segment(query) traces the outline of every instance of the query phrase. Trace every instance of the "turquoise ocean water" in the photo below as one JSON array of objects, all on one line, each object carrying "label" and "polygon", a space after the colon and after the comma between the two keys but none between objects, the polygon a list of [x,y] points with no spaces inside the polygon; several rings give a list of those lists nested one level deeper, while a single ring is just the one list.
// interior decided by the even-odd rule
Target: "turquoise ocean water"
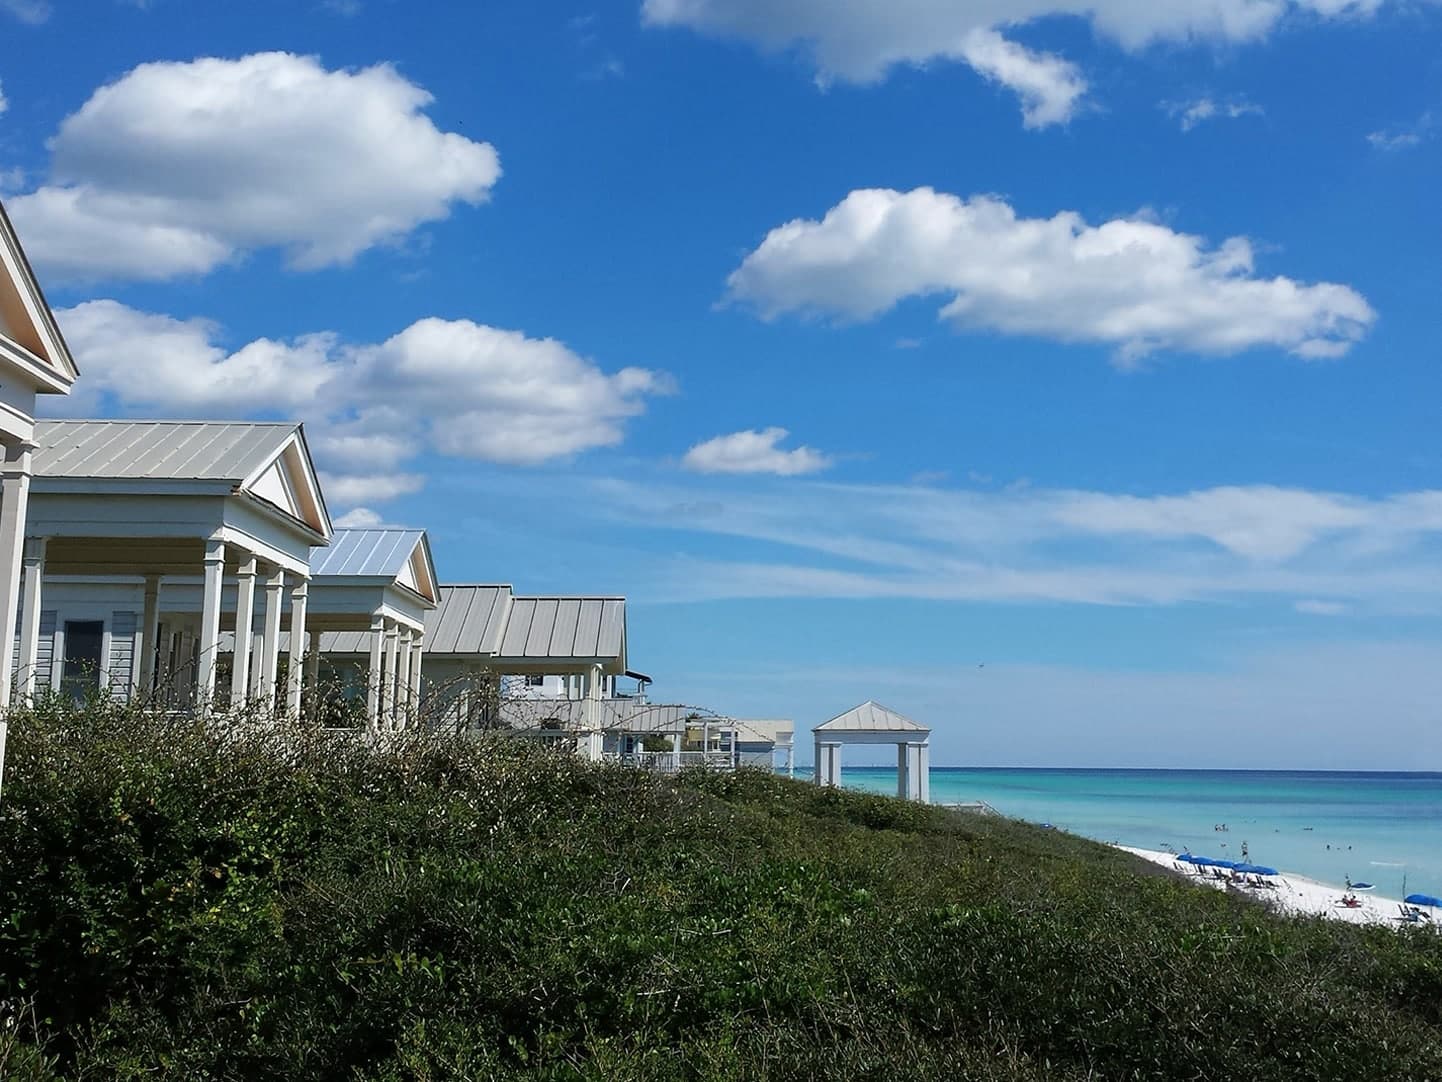
[{"label": "turquoise ocean water", "polygon": [[[1336,885],[1350,878],[1375,883],[1380,894],[1400,896],[1405,875],[1406,890],[1442,896],[1442,773],[1382,773],[1258,771],[984,769],[932,767],[930,782],[932,800],[939,803],[984,800],[1005,815],[1055,826],[1097,840],[1153,849],[1170,848],[1238,860],[1244,840],[1252,861]],[[895,795],[895,768],[843,768],[842,785]]]}]

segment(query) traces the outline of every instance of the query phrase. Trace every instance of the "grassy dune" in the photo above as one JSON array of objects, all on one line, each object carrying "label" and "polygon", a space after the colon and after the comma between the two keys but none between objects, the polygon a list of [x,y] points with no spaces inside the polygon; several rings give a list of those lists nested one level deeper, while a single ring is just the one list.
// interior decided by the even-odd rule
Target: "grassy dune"
[{"label": "grassy dune", "polygon": [[1421,1079],[1442,1077],[1442,935],[1277,919],[1251,903],[1189,886],[1115,851],[1061,834],[749,773],[656,778],[552,755],[499,738],[478,744],[409,738],[376,753],[303,731],[218,733],[98,707],[14,718],[0,819],[0,1076],[11,1078],[538,1078]]}]

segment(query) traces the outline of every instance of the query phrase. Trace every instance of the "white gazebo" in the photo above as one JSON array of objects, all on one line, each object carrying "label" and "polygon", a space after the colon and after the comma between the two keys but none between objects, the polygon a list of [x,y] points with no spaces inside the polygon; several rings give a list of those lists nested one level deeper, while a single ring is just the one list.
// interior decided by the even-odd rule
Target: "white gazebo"
[{"label": "white gazebo", "polygon": [[898,781],[898,798],[929,803],[929,739],[931,730],[915,721],[869,700],[814,728],[815,758],[815,779],[818,785],[839,786],[841,774],[841,749],[843,745],[893,744],[897,745]]},{"label": "white gazebo", "polygon": [[[89,686],[119,693],[169,691],[174,705],[212,706],[216,698],[223,622],[249,624],[258,617],[262,634],[235,660],[231,691],[275,705],[299,707],[312,548],[328,544],[333,532],[302,430],[297,424],[87,420],[41,422],[36,426],[34,466],[24,559],[24,591],[16,682],[27,697],[42,686],[79,695]],[[282,629],[286,625],[301,632],[292,638],[286,688],[277,686]]]},{"label": "white gazebo", "polygon": [[19,613],[21,568],[34,452],[35,405],[38,394],[67,394],[78,376],[77,369],[10,222],[0,204],[0,449],[3,453],[3,473],[0,480],[0,734],[0,772],[3,768],[6,725],[4,716],[12,697],[11,669],[16,645],[13,633]]}]

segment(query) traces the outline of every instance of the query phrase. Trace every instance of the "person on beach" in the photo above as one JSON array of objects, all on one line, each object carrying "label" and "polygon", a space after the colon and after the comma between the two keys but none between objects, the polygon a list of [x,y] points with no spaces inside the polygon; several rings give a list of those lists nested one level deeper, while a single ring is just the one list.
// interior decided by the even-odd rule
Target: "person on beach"
[{"label": "person on beach", "polygon": [[1243,862],[1247,862],[1249,858],[1248,845],[1246,841],[1244,840],[1241,845],[1240,854]]}]

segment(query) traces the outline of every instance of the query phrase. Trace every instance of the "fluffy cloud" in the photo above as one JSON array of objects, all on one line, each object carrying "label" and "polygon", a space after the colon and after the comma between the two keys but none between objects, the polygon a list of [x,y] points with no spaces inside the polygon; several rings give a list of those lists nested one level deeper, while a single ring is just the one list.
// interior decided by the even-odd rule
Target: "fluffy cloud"
[{"label": "fluffy cloud", "polygon": [[1163,110],[1177,120],[1182,131],[1190,131],[1202,122],[1216,118],[1234,119],[1248,115],[1261,116],[1265,111],[1259,106],[1241,99],[1234,99],[1220,102],[1210,97],[1203,97],[1192,101],[1171,101],[1162,103]]},{"label": "fluffy cloud", "polygon": [[0,114],[3,114],[8,108],[8,101],[5,96],[3,89],[3,84],[0,84]]},{"label": "fluffy cloud", "polygon": [[748,430],[716,437],[691,447],[683,457],[682,464],[686,469],[703,473],[762,474],[790,476],[814,473],[827,468],[831,463],[829,457],[805,445],[788,451],[777,446],[790,434],[784,427],[770,427],[763,430]]},{"label": "fluffy cloud", "polygon": [[[883,4],[873,0],[642,0],[642,20],[652,26],[685,27],[704,33],[747,40],[767,49],[800,48],[812,60],[820,78],[865,83],[881,79],[897,64],[919,65],[938,60],[961,61],[1021,93],[1029,126],[1066,121],[1085,87],[1079,75],[1059,57],[1029,53],[994,32],[1059,15],[1088,20],[1095,30],[1132,50],[1160,40],[1241,42],[1263,38],[1284,16],[1298,11],[1325,18],[1370,14],[1385,0],[1162,0],[1141,4],[1131,0],[895,0]],[[989,48],[978,48],[978,32],[995,38]],[[1011,55],[1003,60],[997,56],[1003,48]]]},{"label": "fluffy cloud", "polygon": [[1307,614],[1331,614],[1336,606],[1442,612],[1442,491],[1428,490],[1378,497],[1260,485],[1231,486],[1137,497],[1094,491],[1027,489],[991,491],[923,485],[886,485],[699,477],[686,485],[606,478],[596,482],[592,513],[650,530],[659,523],[690,536],[694,547],[647,571],[655,595],[675,599],[799,596],[1138,605],[1259,598],[1284,602]]},{"label": "fluffy cloud", "polygon": [[382,409],[430,419],[431,440],[441,453],[520,465],[534,464],[621,441],[623,421],[641,412],[648,396],[669,391],[668,378],[649,370],[628,367],[610,375],[554,339],[540,339],[463,320],[431,319],[420,320],[384,343],[354,351],[359,394],[378,408],[361,412],[362,419],[381,416]]},{"label": "fluffy cloud", "polygon": [[1261,346],[1279,347],[1304,358],[1339,357],[1364,335],[1376,316],[1364,297],[1345,285],[1257,277],[1249,240],[1234,236],[1213,249],[1202,239],[1141,218],[1114,219],[1093,227],[1072,211],[1045,218],[1021,218],[998,197],[978,196],[968,200],[923,187],[906,193],[889,190],[855,190],[820,220],[795,220],[775,228],[728,278],[729,298],[755,306],[768,320],[784,313],[829,314],[856,320],[872,319],[909,296],[949,296],[940,313],[958,328],[1111,345],[1127,363],[1158,349],[1223,355]]},{"label": "fluffy cloud", "polygon": [[207,271],[256,249],[281,248],[294,268],[309,269],[347,262],[369,247],[399,240],[423,222],[444,218],[455,203],[482,203],[501,174],[492,146],[439,130],[423,112],[432,96],[385,64],[359,70],[326,70],[315,58],[268,52],[242,58],[146,63],[96,91],[51,140],[51,183],[10,201],[10,211],[47,276],[74,279],[104,278],[161,279]]},{"label": "fluffy cloud", "polygon": [[229,350],[215,324],[138,311],[112,300],[96,300],[57,313],[59,321],[87,377],[71,400],[47,404],[70,415],[98,412],[187,416],[282,415],[306,419],[329,497],[336,506],[382,502],[421,488],[423,477],[407,466],[423,451],[506,464],[533,465],[622,441],[626,420],[642,412],[649,397],[669,391],[669,379],[662,373],[632,367],[609,373],[559,342],[460,320],[422,319],[380,344],[348,345],[327,332],[287,341],[259,339]]},{"label": "fluffy cloud", "polygon": [[1086,83],[1074,65],[1053,55],[1034,52],[1004,38],[994,31],[978,29],[967,34],[961,45],[961,56],[981,75],[1015,91],[1022,100],[1024,125],[1029,128],[1038,128],[1065,122],[1071,117],[1086,89]]}]

